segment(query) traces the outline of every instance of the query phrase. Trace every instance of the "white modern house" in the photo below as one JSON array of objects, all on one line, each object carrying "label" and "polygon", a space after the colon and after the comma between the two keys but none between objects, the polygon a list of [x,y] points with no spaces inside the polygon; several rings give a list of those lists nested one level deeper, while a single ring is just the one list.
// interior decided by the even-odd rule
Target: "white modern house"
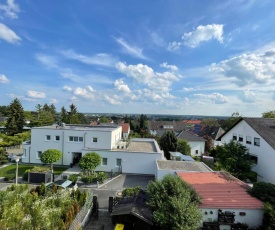
[{"label": "white modern house", "polygon": [[275,161],[275,119],[269,118],[241,118],[238,122],[220,137],[221,143],[227,143],[232,140],[238,141],[239,142],[247,147],[255,162],[254,171],[258,173],[258,180],[275,183],[275,169],[274,165]]},{"label": "white modern house", "polygon": [[69,165],[73,162],[74,158],[80,158],[89,152],[97,152],[102,158],[102,164],[96,169],[99,171],[104,171],[108,172],[115,171],[119,171],[125,173],[155,174],[155,161],[164,159],[163,153],[154,139],[133,139],[129,142],[126,142],[121,139],[122,135],[122,127],[118,125],[99,125],[95,126],[81,125],[66,125],[64,124],[60,126],[55,125],[51,126],[37,127],[31,129],[31,141],[23,143],[23,151],[22,162],[29,163],[41,163],[40,156],[43,152],[49,149],[59,149],[63,154],[62,159],[55,163],[59,165]]},{"label": "white modern house", "polygon": [[201,211],[203,221],[202,225],[207,229],[214,229],[208,227],[217,224],[220,230],[230,230],[233,224],[242,223],[248,224],[249,229],[255,229],[260,226],[261,226],[264,212],[262,202],[248,194],[247,190],[249,186],[226,172],[177,172],[177,175],[183,180],[192,186],[201,197],[202,199],[201,204],[198,206]]}]

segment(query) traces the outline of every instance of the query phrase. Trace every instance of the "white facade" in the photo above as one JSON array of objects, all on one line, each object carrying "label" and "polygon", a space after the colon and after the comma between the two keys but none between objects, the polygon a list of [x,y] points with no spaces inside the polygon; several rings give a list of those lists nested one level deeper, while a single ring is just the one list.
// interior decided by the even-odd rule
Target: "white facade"
[{"label": "white facade", "polygon": [[[128,147],[125,142],[121,141],[122,134],[122,130],[121,126],[96,126],[92,127],[88,126],[68,126],[63,127],[59,126],[52,126],[32,128],[31,135],[31,142],[25,142],[23,145],[24,152],[22,158],[22,162],[27,163],[41,163],[39,155],[40,154],[49,149],[59,149],[62,153],[62,159],[55,163],[59,165],[70,165],[75,157],[79,158],[90,152],[97,152],[102,158],[102,164],[95,169],[98,171],[131,173],[144,174],[151,174],[155,175],[155,164],[156,160],[163,160],[164,156],[157,143],[154,139],[132,139]],[[137,147],[141,144],[141,148]]]},{"label": "white facade", "polygon": [[253,171],[258,172],[258,180],[260,180],[268,182],[275,183],[275,169],[274,165],[275,159],[275,150],[249,125],[243,120],[242,120],[230,130],[222,136],[221,141],[223,143],[228,143],[234,138],[249,149],[250,154],[256,157],[257,161],[256,165],[253,167]]},{"label": "white facade", "polygon": [[202,156],[200,155],[204,154],[205,150],[205,141],[189,141],[187,140],[191,148],[191,155],[194,156]]},{"label": "white facade", "polygon": [[[235,214],[235,219],[234,223],[245,223],[249,225],[249,228],[256,228],[260,226],[261,226],[264,212],[263,209],[231,209],[225,208],[227,209],[222,209],[223,213],[225,211],[234,212]],[[214,208],[200,208],[202,215],[202,222],[213,222],[218,220],[218,210],[220,209]],[[220,229],[225,230],[231,230],[231,225],[220,225]]]}]

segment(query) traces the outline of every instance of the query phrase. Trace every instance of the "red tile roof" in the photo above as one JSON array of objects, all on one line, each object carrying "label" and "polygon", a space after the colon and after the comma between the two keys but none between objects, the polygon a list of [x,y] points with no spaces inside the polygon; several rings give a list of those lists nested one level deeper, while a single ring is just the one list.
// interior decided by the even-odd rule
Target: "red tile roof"
[{"label": "red tile roof", "polygon": [[198,120],[189,120],[185,122],[187,123],[185,124],[201,124],[202,121]]},{"label": "red tile roof", "polygon": [[202,198],[202,202],[199,207],[202,208],[226,208],[249,209],[262,209],[263,205],[261,201],[249,195],[247,192],[248,185],[229,174],[224,172],[177,172],[177,175],[192,186],[199,194]]},{"label": "red tile roof", "polygon": [[122,123],[118,125],[122,126],[122,132],[124,133],[128,133],[130,131],[130,127],[129,123]]}]

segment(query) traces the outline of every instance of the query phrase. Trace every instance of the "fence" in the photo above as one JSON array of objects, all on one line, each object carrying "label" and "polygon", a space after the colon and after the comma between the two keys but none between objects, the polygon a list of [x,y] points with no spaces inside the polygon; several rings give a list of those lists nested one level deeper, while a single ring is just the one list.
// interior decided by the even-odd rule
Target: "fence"
[{"label": "fence", "polygon": [[87,195],[87,198],[85,203],[78,214],[77,215],[71,225],[69,229],[70,230],[79,230],[81,227],[85,226],[88,220],[88,218],[92,209],[93,199],[93,195],[92,191],[89,191]]}]

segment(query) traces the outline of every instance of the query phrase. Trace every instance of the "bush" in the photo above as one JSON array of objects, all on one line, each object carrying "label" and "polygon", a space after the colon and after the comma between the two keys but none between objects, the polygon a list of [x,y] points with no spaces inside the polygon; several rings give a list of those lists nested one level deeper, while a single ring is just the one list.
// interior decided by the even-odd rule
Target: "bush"
[{"label": "bush", "polygon": [[107,176],[105,172],[99,172],[97,175],[96,180],[97,178],[97,182],[98,181],[101,183],[105,182],[103,181],[106,180]]},{"label": "bush", "polygon": [[82,176],[81,179],[81,181],[87,184],[88,183],[92,183],[94,178],[94,176]]},{"label": "bush", "polygon": [[14,179],[15,177],[15,175],[13,174],[6,174],[5,179],[4,177],[4,181],[9,181]]},{"label": "bush", "polygon": [[122,196],[125,197],[137,196],[141,188],[142,187],[138,186],[134,188],[127,188],[122,191]]},{"label": "bush", "polygon": [[78,174],[72,174],[69,176],[69,180],[70,180],[75,183],[77,182],[78,178]]}]

